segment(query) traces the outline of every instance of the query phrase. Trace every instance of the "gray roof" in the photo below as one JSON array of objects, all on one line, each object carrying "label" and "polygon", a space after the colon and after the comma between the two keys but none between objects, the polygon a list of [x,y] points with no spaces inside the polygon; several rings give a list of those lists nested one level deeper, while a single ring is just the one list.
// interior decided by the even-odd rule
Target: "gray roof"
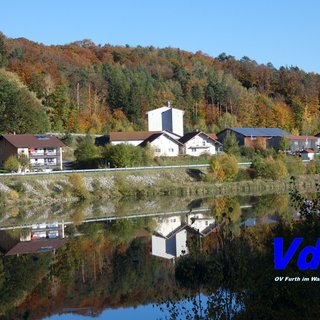
[{"label": "gray roof", "polygon": [[290,133],[278,128],[230,128],[231,130],[241,134],[244,136],[266,137],[270,136],[288,136],[292,134]]}]

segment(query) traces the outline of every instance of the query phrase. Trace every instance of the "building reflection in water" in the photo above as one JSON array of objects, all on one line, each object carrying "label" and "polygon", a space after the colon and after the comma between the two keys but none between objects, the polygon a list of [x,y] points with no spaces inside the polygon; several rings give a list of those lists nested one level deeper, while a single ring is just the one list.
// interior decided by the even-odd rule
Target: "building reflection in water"
[{"label": "building reflection in water", "polygon": [[59,248],[63,246],[66,242],[64,231],[65,227],[64,223],[52,222],[54,223],[49,223],[33,224],[31,228],[27,228],[21,229],[18,236],[17,236],[15,232],[11,232],[10,230],[0,230],[0,248],[4,251],[6,256],[13,256],[11,255],[19,256],[25,254],[37,253],[53,251],[54,252]]},{"label": "building reflection in water", "polygon": [[159,217],[155,218],[156,223],[156,227],[152,237],[152,255],[168,259],[173,259],[189,253],[187,245],[187,238],[188,232],[196,232],[203,237],[211,233],[216,227],[216,223],[215,219],[204,213],[190,213],[183,216],[178,215],[167,217]]}]

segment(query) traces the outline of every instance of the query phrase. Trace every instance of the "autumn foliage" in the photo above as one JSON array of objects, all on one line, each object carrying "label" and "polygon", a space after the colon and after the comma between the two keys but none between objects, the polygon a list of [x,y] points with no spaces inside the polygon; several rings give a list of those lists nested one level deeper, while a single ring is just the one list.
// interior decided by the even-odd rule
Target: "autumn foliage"
[{"label": "autumn foliage", "polygon": [[123,130],[146,130],[146,111],[164,105],[169,99],[173,106],[185,110],[185,122],[187,130],[197,129],[212,132],[236,125],[246,127],[278,127],[292,132],[304,134],[315,134],[320,130],[319,113],[320,79],[318,74],[304,72],[296,67],[282,67],[278,70],[270,63],[261,66],[246,56],[239,60],[222,53],[214,59],[200,52],[194,54],[179,49],[169,48],[140,47],[97,45],[89,40],[83,40],[65,45],[47,46],[24,39],[10,39],[0,34],[0,65],[18,76],[23,83],[32,91],[45,109],[52,130],[70,132],[74,131],[95,133]]}]

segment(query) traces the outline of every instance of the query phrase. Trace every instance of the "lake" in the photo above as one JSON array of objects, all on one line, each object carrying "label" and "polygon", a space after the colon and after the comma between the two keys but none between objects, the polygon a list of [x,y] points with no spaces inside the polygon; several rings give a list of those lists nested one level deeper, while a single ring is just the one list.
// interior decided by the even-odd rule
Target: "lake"
[{"label": "lake", "polygon": [[0,237],[1,258],[0,263],[0,314],[3,319],[231,319],[300,319],[317,319],[319,315],[318,299],[320,290],[316,283],[279,283],[274,281],[275,277],[285,275],[311,277],[318,270],[298,270],[295,256],[284,271],[274,270],[273,259],[273,237],[283,236],[287,246],[294,237],[304,237],[307,244],[312,244],[320,233],[317,221],[301,220],[296,210],[292,208],[287,194],[273,194],[269,195],[245,197],[185,198],[160,197],[147,199],[102,203],[65,204],[55,208],[21,208],[17,211],[10,209],[2,213]]}]

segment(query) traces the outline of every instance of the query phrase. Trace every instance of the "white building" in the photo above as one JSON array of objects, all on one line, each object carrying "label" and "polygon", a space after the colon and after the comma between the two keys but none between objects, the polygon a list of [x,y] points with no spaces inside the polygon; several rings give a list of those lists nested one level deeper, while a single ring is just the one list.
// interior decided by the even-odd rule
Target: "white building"
[{"label": "white building", "polygon": [[206,153],[212,155],[216,154],[222,151],[222,145],[219,141],[204,133],[199,131],[195,131],[197,132],[192,132],[185,135],[181,138],[178,140],[184,145],[183,152],[185,154],[195,156],[199,156]]},{"label": "white building", "polygon": [[212,231],[216,225],[216,219],[205,214],[197,213],[194,214],[192,213],[188,215],[187,220],[188,225],[198,232],[202,235],[205,235]]},{"label": "white building", "polygon": [[156,219],[157,223],[156,231],[152,238],[152,255],[153,255],[167,259],[175,258],[189,253],[187,246],[187,231],[185,228],[186,226],[183,222],[181,216],[170,216],[172,217],[158,218]]},{"label": "white building", "polygon": [[154,156],[159,157],[159,156],[174,157],[179,155],[183,147],[183,144],[179,142],[179,141],[172,137],[172,135],[165,132],[159,132],[161,133],[156,133],[152,135],[148,138],[143,141],[139,146],[144,147],[148,145],[149,143],[151,147],[152,147],[154,152]]},{"label": "white building", "polygon": [[130,144],[136,146],[140,145],[142,142],[148,138],[153,135],[162,132],[156,131],[143,131],[141,132],[111,132],[109,138],[110,138],[110,142],[112,145],[123,144]]},{"label": "white building", "polygon": [[148,131],[162,131],[166,130],[176,134],[182,137],[184,132],[183,129],[183,119],[184,111],[170,107],[170,103],[168,101],[168,106],[161,107],[147,112],[148,118]]}]

